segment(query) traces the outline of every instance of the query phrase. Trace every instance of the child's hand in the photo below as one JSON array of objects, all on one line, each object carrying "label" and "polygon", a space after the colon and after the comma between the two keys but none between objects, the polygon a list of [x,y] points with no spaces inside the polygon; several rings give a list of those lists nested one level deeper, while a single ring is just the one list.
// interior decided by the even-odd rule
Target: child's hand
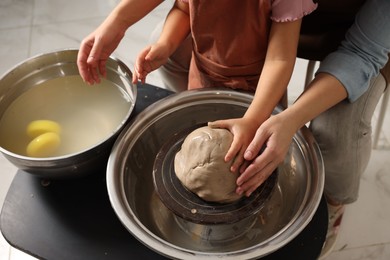
[{"label": "child's hand", "polygon": [[146,77],[149,73],[158,68],[167,62],[169,55],[168,48],[164,45],[156,43],[156,44],[147,47],[141,51],[137,58],[133,75],[133,83],[138,83],[136,82],[140,81],[145,84]]},{"label": "child's hand", "polygon": [[234,159],[231,169],[232,172],[236,172],[244,162],[244,153],[246,149],[251,142],[255,134],[257,127],[254,123],[247,119],[243,118],[236,119],[220,120],[212,122],[209,122],[208,125],[213,128],[224,128],[229,130],[233,135],[233,141],[225,157],[225,161],[228,162]]}]

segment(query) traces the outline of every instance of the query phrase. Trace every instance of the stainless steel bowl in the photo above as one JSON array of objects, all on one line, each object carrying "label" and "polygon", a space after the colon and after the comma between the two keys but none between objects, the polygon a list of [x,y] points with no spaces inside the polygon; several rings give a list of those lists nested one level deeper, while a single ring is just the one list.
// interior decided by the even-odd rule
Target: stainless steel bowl
[{"label": "stainless steel bowl", "polygon": [[[277,185],[275,190],[260,212],[254,217],[232,225],[200,225],[178,218],[163,205],[154,190],[152,175],[154,160],[161,147],[174,134],[195,125],[209,121],[242,116],[252,100],[252,95],[231,90],[203,89],[204,90],[187,91],[167,97],[144,110],[119,136],[113,148],[107,167],[107,186],[111,203],[117,215],[125,227],[138,239],[153,250],[170,258],[187,259],[211,258],[236,259],[249,259],[264,256],[282,247],[298,235],[311,220],[319,204],[322,194],[324,182],[324,170],[320,150],[307,128],[302,128],[294,137],[285,161],[280,165]],[[274,113],[279,113],[281,109],[275,109]]]},{"label": "stainless steel bowl", "polygon": [[[136,88],[131,82],[131,72],[124,63],[114,57],[110,57],[107,62],[107,80],[120,88],[128,95],[129,103],[129,108],[126,115],[110,136],[100,141],[91,147],[74,153],[62,156],[43,158],[35,158],[23,155],[17,154],[0,146],[0,150],[8,160],[20,169],[29,173],[46,178],[59,178],[78,177],[99,170],[104,170],[113,144],[117,136],[127,122],[134,107],[136,98]],[[72,49],[67,49],[44,54],[33,57],[17,65],[9,71],[0,79],[0,119],[12,102],[22,94],[40,84],[55,78],[79,75],[77,65],[77,56],[78,50]],[[75,105],[70,103],[69,106]]]}]

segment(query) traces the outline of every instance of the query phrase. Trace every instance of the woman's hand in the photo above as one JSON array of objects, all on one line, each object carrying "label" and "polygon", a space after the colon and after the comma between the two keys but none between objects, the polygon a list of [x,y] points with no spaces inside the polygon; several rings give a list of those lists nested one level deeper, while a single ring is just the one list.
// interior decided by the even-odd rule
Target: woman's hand
[{"label": "woman's hand", "polygon": [[[249,162],[243,165],[240,170],[240,175],[237,181],[238,189],[235,191],[239,194],[244,194],[249,197],[272,173],[284,159],[289,149],[293,137],[297,129],[289,121],[279,114],[279,115],[272,116],[267,120],[258,128],[252,141],[246,149],[244,155],[244,159]],[[264,151],[259,155],[260,151],[264,146]]]},{"label": "woman's hand", "polygon": [[236,118],[238,119],[217,120],[219,121],[209,122],[208,125],[213,128],[224,128],[229,130],[233,135],[233,141],[225,157],[225,161],[228,162],[234,160],[231,167],[231,172],[236,172],[244,162],[244,153],[246,149],[250,143],[258,127],[250,120],[243,118]]},{"label": "woman's hand", "polygon": [[79,72],[84,81],[89,84],[100,83],[100,75],[106,78],[106,62],[111,54],[116,49],[123,37],[127,28],[127,27],[118,25],[121,22],[109,19],[108,19],[99,26],[99,27],[82,41],[78,54],[77,61]]},{"label": "woman's hand", "polygon": [[170,53],[169,48],[165,44],[157,43],[147,47],[141,51],[136,60],[133,76],[133,83],[137,83],[139,80],[143,83],[145,83],[146,77],[149,73],[158,68],[162,65],[166,63],[169,57]]}]

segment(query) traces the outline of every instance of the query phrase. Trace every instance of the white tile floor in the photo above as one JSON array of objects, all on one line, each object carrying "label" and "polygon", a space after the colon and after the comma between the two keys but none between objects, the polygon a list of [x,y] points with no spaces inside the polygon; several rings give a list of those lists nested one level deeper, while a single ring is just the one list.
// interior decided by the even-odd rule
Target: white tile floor
[{"label": "white tile floor", "polygon": [[[120,0],[91,0],[87,1],[69,0],[2,0],[0,4],[0,71],[1,75],[18,63],[29,57],[42,53],[65,48],[78,48],[81,40],[98,26]],[[339,239],[334,252],[328,259],[337,260],[352,259],[350,260],[367,259],[383,260],[390,259],[390,144],[390,107],[388,107],[383,129],[381,133],[379,148],[373,151],[370,163],[362,179],[360,197],[357,202],[347,207]],[[164,3],[143,20],[128,30],[127,34],[114,55],[121,59],[132,69],[136,55],[143,46],[147,44],[150,33],[157,23],[163,19],[173,0]],[[2,205],[10,184],[17,169],[12,165],[1,155],[0,160],[0,206]],[[293,100],[301,93],[306,61],[298,60],[289,91],[289,100]],[[0,234],[0,259],[8,260],[35,259],[32,257],[11,247]],[[149,83],[162,86],[158,74],[152,74],[148,79]]]}]

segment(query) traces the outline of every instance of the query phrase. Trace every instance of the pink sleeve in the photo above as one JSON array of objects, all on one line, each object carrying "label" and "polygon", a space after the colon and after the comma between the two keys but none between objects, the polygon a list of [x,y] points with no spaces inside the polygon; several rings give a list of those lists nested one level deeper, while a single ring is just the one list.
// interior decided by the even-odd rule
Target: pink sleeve
[{"label": "pink sleeve", "polygon": [[[284,22],[293,21],[301,18],[311,13],[317,8],[317,4],[314,3],[313,0],[272,0],[272,7],[271,20],[278,22]],[[339,0],[342,1],[344,0]]]}]

